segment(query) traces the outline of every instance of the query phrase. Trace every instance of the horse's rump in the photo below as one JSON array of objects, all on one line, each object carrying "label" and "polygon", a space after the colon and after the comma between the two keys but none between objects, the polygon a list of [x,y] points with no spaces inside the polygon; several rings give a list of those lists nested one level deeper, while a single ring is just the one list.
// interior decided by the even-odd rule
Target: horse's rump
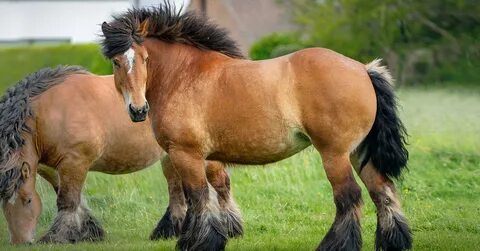
[{"label": "horse's rump", "polygon": [[29,75],[7,90],[6,94],[0,98],[0,201],[9,200],[15,193],[22,184],[20,169],[22,161],[22,155],[21,151],[26,141],[24,137],[25,133],[30,133],[32,129],[27,124],[29,118],[34,115],[31,106],[32,99],[47,90],[51,87],[64,81],[66,77],[72,74],[88,74],[88,72],[79,66],[59,66],[55,68],[45,68]]}]

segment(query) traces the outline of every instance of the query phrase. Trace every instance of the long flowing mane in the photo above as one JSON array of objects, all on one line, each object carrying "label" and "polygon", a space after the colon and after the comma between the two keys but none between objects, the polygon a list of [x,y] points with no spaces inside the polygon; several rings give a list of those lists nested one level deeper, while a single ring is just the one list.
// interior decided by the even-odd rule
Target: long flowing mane
[{"label": "long flowing mane", "polygon": [[21,154],[21,150],[25,143],[23,132],[30,132],[30,129],[26,123],[28,119],[34,115],[31,106],[31,101],[35,96],[39,95],[47,90],[51,87],[62,82],[67,77],[72,74],[90,74],[85,70],[78,66],[59,66],[55,68],[45,68],[29,75],[7,90],[7,91],[0,99],[0,202],[11,198],[22,184],[23,180],[21,179],[20,168],[22,165]]},{"label": "long flowing mane", "polygon": [[[217,51],[233,58],[244,58],[235,41],[230,38],[226,30],[209,21],[205,17],[190,11],[182,14],[181,10],[176,10],[174,6],[166,1],[158,7],[143,8],[139,9],[133,8],[122,14],[113,16],[113,20],[106,25],[102,25],[103,36],[102,45],[102,52],[107,58],[111,58],[128,50],[134,42],[140,44],[142,43],[145,37],[153,37],[165,41],[182,43],[194,46],[201,49]],[[139,30],[141,24],[148,20],[142,32]]]}]

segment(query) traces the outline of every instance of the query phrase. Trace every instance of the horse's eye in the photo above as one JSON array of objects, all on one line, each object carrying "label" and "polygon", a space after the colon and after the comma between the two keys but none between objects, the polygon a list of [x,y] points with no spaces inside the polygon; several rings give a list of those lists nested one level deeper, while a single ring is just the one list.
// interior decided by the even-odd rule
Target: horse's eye
[{"label": "horse's eye", "polygon": [[147,58],[144,59],[144,63],[147,64],[149,60],[148,56]]},{"label": "horse's eye", "polygon": [[118,60],[112,60],[114,67],[118,69],[120,66],[120,64]]}]

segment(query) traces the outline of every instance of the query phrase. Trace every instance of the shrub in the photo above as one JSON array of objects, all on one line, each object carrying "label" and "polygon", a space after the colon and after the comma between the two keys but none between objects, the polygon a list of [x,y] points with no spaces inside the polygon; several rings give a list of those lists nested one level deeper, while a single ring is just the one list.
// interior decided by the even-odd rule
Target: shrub
[{"label": "shrub", "polygon": [[255,60],[259,60],[271,58],[281,56],[287,54],[305,47],[303,43],[300,38],[300,33],[273,33],[269,35],[262,38],[256,42],[252,45],[250,51],[250,55],[251,59]]}]

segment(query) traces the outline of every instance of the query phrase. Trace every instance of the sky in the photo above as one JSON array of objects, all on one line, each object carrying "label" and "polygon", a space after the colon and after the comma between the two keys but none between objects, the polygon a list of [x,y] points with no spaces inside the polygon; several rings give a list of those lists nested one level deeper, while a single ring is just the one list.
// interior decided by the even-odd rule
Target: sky
[{"label": "sky", "polygon": [[[141,0],[139,1],[143,4],[141,5],[156,5],[164,0]],[[175,6],[182,6],[182,3],[185,7],[189,5],[190,0],[168,0],[174,2]]]}]

